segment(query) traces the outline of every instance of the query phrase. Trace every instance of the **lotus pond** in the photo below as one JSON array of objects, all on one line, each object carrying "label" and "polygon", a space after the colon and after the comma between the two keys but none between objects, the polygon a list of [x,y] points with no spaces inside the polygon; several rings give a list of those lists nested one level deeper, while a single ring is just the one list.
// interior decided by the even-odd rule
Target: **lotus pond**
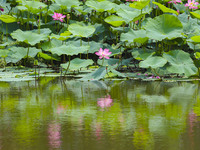
[{"label": "lotus pond", "polygon": [[67,149],[74,150],[111,150],[134,150],[180,150],[199,149],[200,145],[199,141],[200,131],[199,133],[200,121],[200,90],[198,81],[187,82],[133,81],[122,80],[108,81],[98,81],[82,82],[74,80],[63,79],[52,77],[51,78],[41,77],[40,81],[0,82],[0,150],[15,150],[13,149],[28,150]]},{"label": "lotus pond", "polygon": [[[157,1],[151,0],[70,0],[1,0],[0,5],[0,65],[5,73],[8,67],[17,67],[21,68],[25,67],[38,68],[32,70],[32,74],[39,74],[39,68],[50,67],[61,76],[75,74],[80,74],[81,80],[99,80],[105,78],[111,78],[115,77],[124,78],[158,79],[178,77],[183,78],[199,78],[200,38],[200,29],[199,22],[200,16],[199,3],[194,0],[172,0]],[[83,74],[79,72],[83,70],[88,70]],[[137,76],[138,73],[143,76]]]}]

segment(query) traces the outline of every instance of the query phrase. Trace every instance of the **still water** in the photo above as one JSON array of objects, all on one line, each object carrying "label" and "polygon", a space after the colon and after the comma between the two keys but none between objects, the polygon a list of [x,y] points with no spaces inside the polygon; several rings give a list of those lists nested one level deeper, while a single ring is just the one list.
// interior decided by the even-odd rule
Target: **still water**
[{"label": "still water", "polygon": [[136,81],[97,81],[83,82],[72,80],[61,80],[57,78],[42,78],[37,82],[33,81],[19,82],[0,82],[0,150],[95,150],[200,150],[200,144],[199,139],[200,137],[200,91],[198,82],[144,82]]}]

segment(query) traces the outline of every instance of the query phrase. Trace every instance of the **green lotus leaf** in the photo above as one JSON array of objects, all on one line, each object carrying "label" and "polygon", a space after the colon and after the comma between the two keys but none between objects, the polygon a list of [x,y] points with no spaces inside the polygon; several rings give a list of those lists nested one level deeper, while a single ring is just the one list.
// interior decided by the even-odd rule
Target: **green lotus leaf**
[{"label": "green lotus leaf", "polygon": [[42,50],[47,51],[49,51],[53,48],[62,46],[62,41],[54,39],[53,40],[45,42],[46,43],[42,43],[41,48],[42,46]]},{"label": "green lotus leaf", "polygon": [[140,0],[142,1],[137,1],[129,4],[129,6],[133,8],[140,9],[140,10],[144,8],[149,4],[151,0]]},{"label": "green lotus leaf", "polygon": [[181,50],[174,50],[163,54],[163,57],[169,62],[170,66],[168,67],[167,68],[168,71],[172,73],[185,74],[185,76],[189,77],[190,76],[195,74],[199,71],[198,70],[194,64],[193,60],[191,59],[190,54],[185,52]]},{"label": "green lotus leaf", "polygon": [[35,45],[36,44],[41,42],[39,41],[43,41],[48,39],[47,35],[34,33],[30,31],[23,31],[19,29],[17,30],[12,33],[11,34],[12,38],[15,39],[20,42],[24,42],[31,45]]},{"label": "green lotus leaf", "polygon": [[151,56],[153,56],[155,53],[155,51],[147,49],[133,49],[132,55],[134,59],[135,58],[137,60],[144,60]]},{"label": "green lotus leaf", "polygon": [[26,1],[21,4],[23,5],[29,9],[30,10],[34,9],[40,11],[37,9],[41,9],[41,10],[47,7],[47,5],[41,2],[35,1]]},{"label": "green lotus leaf", "polygon": [[0,20],[4,22],[5,23],[12,23],[17,21],[18,20],[14,17],[10,15],[0,15]]},{"label": "green lotus leaf", "polygon": [[108,17],[104,19],[104,21],[116,27],[120,26],[125,22],[122,17],[117,16],[113,15],[109,16]]},{"label": "green lotus leaf", "polygon": [[88,37],[92,35],[95,31],[95,27],[91,26],[92,25],[87,26],[83,26],[78,24],[70,24],[68,28],[69,31],[75,36],[84,37]]},{"label": "green lotus leaf", "polygon": [[[89,59],[85,60],[87,59],[74,58],[76,59],[71,60],[70,63],[69,70],[78,70],[82,68],[86,68],[88,66],[93,64],[94,63],[93,60]],[[62,68],[67,69],[69,64],[69,62],[68,62],[64,64],[61,64]]]},{"label": "green lotus leaf", "polygon": [[200,36],[192,36],[191,38],[192,42],[199,43],[200,43]]},{"label": "green lotus leaf", "polygon": [[133,10],[119,9],[119,11],[118,9],[116,13],[118,13],[116,14],[123,18],[123,21],[124,19],[126,23],[128,23],[134,19],[135,18],[137,17],[142,13],[138,10],[133,11]]},{"label": "green lotus leaf", "polygon": [[[27,56],[28,48],[20,47],[11,47],[10,49],[12,53],[6,58],[6,62],[11,62],[15,63],[19,61],[23,58],[26,58]],[[35,57],[39,51],[40,53],[41,51],[42,50],[32,47],[28,49],[30,50],[29,51],[28,56],[31,57]]]},{"label": "green lotus leaf", "polygon": [[46,60],[59,60],[53,57],[49,54],[46,54],[42,52],[40,52],[36,55],[38,55],[38,57],[40,57]]},{"label": "green lotus leaf", "polygon": [[112,9],[115,9],[116,5],[116,4],[106,0],[104,1],[99,2],[97,1],[91,0],[87,0],[86,3],[87,6],[91,7],[97,11],[98,12],[102,12],[107,11],[110,12],[108,11],[112,12],[116,12]]},{"label": "green lotus leaf", "polygon": [[168,8],[165,6],[161,4],[156,2],[151,2],[156,5],[165,13],[173,13],[177,15],[179,15],[178,12],[172,9]]},{"label": "green lotus leaf", "polygon": [[10,52],[9,50],[5,49],[0,49],[0,57],[4,58],[7,57]]},{"label": "green lotus leaf", "polygon": [[[54,34],[52,34],[48,37],[50,37],[50,39],[55,39],[63,41],[67,39],[72,37],[73,36],[69,36],[66,34],[62,34],[58,35]],[[65,37],[65,35],[66,35],[66,36]]]},{"label": "green lotus leaf", "polygon": [[178,18],[172,15],[167,14],[163,14],[150,20],[146,23],[146,27],[147,35],[150,39],[153,39],[158,41],[162,41],[164,39],[174,39],[178,37],[182,37],[182,33],[183,29],[182,23],[180,22]]},{"label": "green lotus leaf", "polygon": [[79,53],[83,53],[88,50],[89,50],[89,45],[87,46],[81,46],[67,45],[61,45],[63,46],[53,48],[49,50],[54,54],[60,55],[59,56],[64,54],[72,56],[73,55],[78,55]]},{"label": "green lotus leaf", "polygon": [[146,31],[142,29],[140,30],[135,30],[131,29],[126,33],[122,33],[120,39],[122,41],[128,41],[130,43],[137,42],[141,44],[143,44],[147,42],[149,38],[147,37],[146,32]]},{"label": "green lotus leaf", "polygon": [[191,12],[189,13],[194,17],[198,19],[200,19],[200,11],[198,10],[199,11]]},{"label": "green lotus leaf", "polygon": [[140,62],[139,65],[141,68],[149,68],[150,67],[155,69],[156,68],[163,67],[167,62],[168,61],[164,58],[159,56],[150,56],[152,57],[147,57],[147,59],[144,59],[146,60]]},{"label": "green lotus leaf", "polygon": [[194,54],[196,59],[200,59],[200,52],[197,52]]},{"label": "green lotus leaf", "polygon": [[106,68],[107,67],[103,66],[99,68],[91,73],[86,75],[82,78],[80,80],[84,81],[93,80],[99,80],[103,78],[104,78],[104,77],[106,74],[107,73]]},{"label": "green lotus leaf", "polygon": [[55,0],[56,4],[57,4],[64,8],[69,8],[78,6],[82,3],[79,2],[79,0]]}]

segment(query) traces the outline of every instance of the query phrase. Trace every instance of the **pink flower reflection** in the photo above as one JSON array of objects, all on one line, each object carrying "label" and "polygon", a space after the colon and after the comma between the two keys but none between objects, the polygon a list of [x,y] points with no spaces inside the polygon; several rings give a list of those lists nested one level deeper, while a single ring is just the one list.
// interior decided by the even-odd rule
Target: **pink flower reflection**
[{"label": "pink flower reflection", "polygon": [[56,110],[57,111],[55,112],[59,114],[63,112],[67,109],[67,105],[65,106],[64,106],[60,104],[59,103]]},{"label": "pink flower reflection", "polygon": [[100,101],[97,102],[98,106],[101,106],[99,107],[104,108],[112,106],[112,102],[114,101],[110,98],[110,95],[108,95],[104,98],[99,98],[98,100]]},{"label": "pink flower reflection", "polygon": [[60,136],[61,127],[59,123],[50,123],[48,129],[48,134],[49,144],[52,149],[56,149],[61,147],[61,134]]}]

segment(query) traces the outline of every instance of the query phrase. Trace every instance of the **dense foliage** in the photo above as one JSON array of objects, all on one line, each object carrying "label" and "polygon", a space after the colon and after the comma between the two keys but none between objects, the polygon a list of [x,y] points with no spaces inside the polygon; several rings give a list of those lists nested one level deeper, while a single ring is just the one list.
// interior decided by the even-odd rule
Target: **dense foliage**
[{"label": "dense foliage", "polygon": [[[41,1],[37,0],[33,1],[21,0],[3,0],[0,4],[0,18],[1,22],[0,31],[1,35],[0,42],[0,54],[2,66],[12,65],[37,66],[43,66],[45,65],[59,67],[67,71],[66,73],[74,72],[88,67],[93,68],[93,72],[82,78],[83,80],[100,79],[106,76],[109,77],[117,76],[122,77],[134,77],[138,76],[138,72],[152,74],[153,76],[160,76],[164,77],[168,76],[177,75],[188,77],[199,75],[200,41],[200,29],[199,24],[200,14],[198,2],[189,0],[187,1],[175,0],[171,1],[167,0],[163,1],[143,0],[139,1],[101,0],[45,0]],[[136,74],[126,73],[126,72],[133,72]],[[147,74],[146,78],[150,77]]]}]

